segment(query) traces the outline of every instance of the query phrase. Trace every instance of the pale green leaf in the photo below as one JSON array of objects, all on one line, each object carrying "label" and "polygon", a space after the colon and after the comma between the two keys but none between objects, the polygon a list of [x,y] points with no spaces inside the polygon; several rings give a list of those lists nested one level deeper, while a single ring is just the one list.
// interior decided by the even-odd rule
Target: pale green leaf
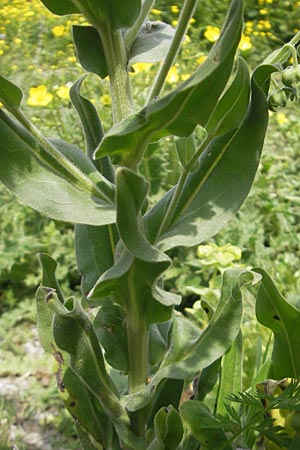
[{"label": "pale green leaf", "polygon": [[166,55],[175,32],[174,28],[168,24],[157,21],[155,22],[146,22],[142,27],[130,50],[129,59],[129,63],[130,65],[141,62],[157,62],[163,60]]},{"label": "pale green leaf", "polygon": [[115,221],[115,208],[113,204],[114,192],[113,186],[98,172],[89,158],[75,146],[62,141],[54,140],[48,142],[57,155],[59,155],[61,160],[66,160],[69,166],[74,167],[76,172],[80,173],[80,180],[60,162],[50,155],[24,127],[12,119],[1,109],[0,114],[0,130],[1,152],[0,179],[22,202],[36,210],[52,218],[63,221],[96,225],[111,223]]}]

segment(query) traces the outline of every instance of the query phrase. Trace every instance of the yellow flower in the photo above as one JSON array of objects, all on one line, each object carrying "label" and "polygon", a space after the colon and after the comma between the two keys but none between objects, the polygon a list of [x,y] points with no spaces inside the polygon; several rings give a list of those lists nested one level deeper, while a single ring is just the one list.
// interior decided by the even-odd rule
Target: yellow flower
[{"label": "yellow flower", "polygon": [[206,55],[203,55],[199,56],[196,60],[197,64],[199,64],[199,65],[203,63],[206,59],[207,57]]},{"label": "yellow flower", "polygon": [[65,29],[64,25],[56,25],[58,26],[54,26],[51,31],[52,31],[52,34],[56,37],[60,37],[64,35],[65,33]]},{"label": "yellow flower", "polygon": [[261,15],[265,15],[269,13],[268,12],[266,9],[260,9],[259,12]]},{"label": "yellow flower", "polygon": [[111,97],[107,94],[103,94],[105,95],[100,96],[100,101],[103,106],[110,106],[111,104]]},{"label": "yellow flower", "polygon": [[196,23],[196,19],[192,17],[189,22],[191,25],[195,23]]},{"label": "yellow flower", "polygon": [[76,62],[76,57],[74,56],[69,56],[67,59],[68,61],[72,63]]},{"label": "yellow flower", "polygon": [[150,68],[152,65],[152,63],[147,63],[139,62],[141,63],[136,63],[132,65],[132,67],[134,70],[135,71],[130,73],[136,74],[141,72],[150,70]]},{"label": "yellow flower", "polygon": [[22,40],[18,38],[14,38],[13,40],[14,44],[19,45],[22,43]]},{"label": "yellow flower", "polygon": [[166,81],[170,83],[176,83],[179,79],[179,75],[176,67],[174,66],[173,65],[170,69],[166,78]]},{"label": "yellow flower", "polygon": [[29,97],[27,100],[27,104],[30,106],[46,106],[52,101],[53,97],[53,95],[47,91],[47,87],[44,85],[38,85],[40,86],[30,88],[29,93]]},{"label": "yellow flower", "polygon": [[181,74],[181,80],[184,81],[185,81],[190,78],[190,75],[187,73],[183,74]]},{"label": "yellow flower", "polygon": [[0,108],[2,108],[4,106],[0,101]]},{"label": "yellow flower", "polygon": [[276,117],[276,120],[279,125],[284,125],[289,122],[288,121],[288,120],[285,114],[281,112],[277,113],[275,117]]},{"label": "yellow flower", "polygon": [[177,5],[171,5],[170,8],[171,12],[175,14],[179,13],[180,10],[179,9]]},{"label": "yellow flower", "polygon": [[220,33],[220,29],[217,27],[211,26],[207,26],[207,27],[204,33],[204,36],[208,41],[213,42],[217,41],[217,40],[219,37]]},{"label": "yellow flower", "polygon": [[257,28],[260,30],[264,30],[262,29],[266,30],[271,29],[271,23],[267,20],[260,20],[257,25]]},{"label": "yellow flower", "polygon": [[161,11],[157,9],[156,10],[155,8],[151,10],[152,14],[159,15],[161,14]]},{"label": "yellow flower", "polygon": [[239,44],[239,49],[242,51],[246,51],[250,49],[251,49],[252,45],[251,40],[249,36],[242,36],[242,37]]},{"label": "yellow flower", "polygon": [[57,96],[64,100],[69,100],[69,92],[70,88],[68,86],[64,85],[63,85],[59,87],[58,88],[56,91]]},{"label": "yellow flower", "polygon": [[178,20],[172,20],[171,23],[174,28],[177,26],[178,22]]}]

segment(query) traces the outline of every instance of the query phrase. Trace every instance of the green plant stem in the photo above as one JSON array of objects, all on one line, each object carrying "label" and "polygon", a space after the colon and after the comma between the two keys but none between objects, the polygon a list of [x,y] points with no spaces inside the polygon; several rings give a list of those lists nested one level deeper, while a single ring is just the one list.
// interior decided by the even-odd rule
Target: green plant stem
[{"label": "green plant stem", "polygon": [[97,28],[100,36],[104,51],[108,72],[112,101],[113,119],[114,123],[118,122],[128,116],[132,108],[132,100],[127,65],[127,57],[123,38],[120,30],[114,33],[108,22],[107,24]]},{"label": "green plant stem", "polygon": [[166,57],[160,67],[150,93],[148,101],[150,101],[158,96],[164,84],[167,75],[179,51],[182,40],[185,34],[190,20],[192,16],[196,6],[198,0],[185,0],[179,19],[175,34]]},{"label": "green plant stem", "polygon": [[125,36],[125,46],[127,50],[128,54],[133,44],[133,43],[137,36],[139,31],[141,28],[153,5],[155,1],[156,0],[144,0],[142,6],[140,14],[137,20],[134,24],[128,31]]},{"label": "green plant stem", "polygon": [[[143,313],[139,307],[140,303],[136,296],[135,280],[134,277],[129,277],[127,312],[126,318],[127,324],[127,332],[128,354],[129,363],[128,380],[128,386],[129,394],[133,394],[141,389],[145,386],[148,375],[149,358],[149,354],[148,350],[149,344],[148,340],[149,338],[148,326],[143,317]],[[143,413],[138,411],[131,415],[131,428],[133,432],[139,436],[144,436],[145,430],[145,418]]]}]

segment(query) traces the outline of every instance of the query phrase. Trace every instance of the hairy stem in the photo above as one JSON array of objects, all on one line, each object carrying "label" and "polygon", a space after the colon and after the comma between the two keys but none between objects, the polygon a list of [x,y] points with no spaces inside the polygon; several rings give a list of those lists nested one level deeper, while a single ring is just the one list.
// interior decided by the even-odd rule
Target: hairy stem
[{"label": "hairy stem", "polygon": [[113,118],[114,123],[118,122],[125,118],[131,112],[132,106],[132,102],[127,65],[127,57],[123,38],[120,30],[115,32],[110,28],[110,24],[108,23],[97,28],[100,36],[104,51],[108,72],[112,100]]}]

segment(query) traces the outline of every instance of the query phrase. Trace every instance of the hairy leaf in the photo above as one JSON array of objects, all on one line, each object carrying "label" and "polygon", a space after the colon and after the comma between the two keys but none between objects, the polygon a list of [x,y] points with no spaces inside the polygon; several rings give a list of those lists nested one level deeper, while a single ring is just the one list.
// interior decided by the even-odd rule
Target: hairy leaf
[{"label": "hairy leaf", "polygon": [[163,60],[166,55],[175,32],[175,31],[169,24],[157,21],[155,22],[146,22],[142,27],[130,50],[129,59],[129,64],[134,64],[140,62],[157,62]]},{"label": "hairy leaf", "polygon": [[105,413],[115,422],[127,423],[128,419],[126,411],[122,408],[118,398],[115,386],[106,371],[102,351],[88,316],[81,307],[76,299],[70,297],[63,306],[58,300],[54,293],[53,295],[47,298],[47,304],[55,312],[53,327],[53,333],[57,346],[62,350],[70,354],[70,367],[91,392],[98,398]]},{"label": "hairy leaf", "polygon": [[9,117],[1,108],[0,113],[0,149],[1,153],[0,180],[23,202],[34,209],[52,218],[70,222],[85,223],[94,225],[112,223],[115,219],[115,209],[113,205],[113,187],[97,170],[88,157],[76,147],[63,141],[54,140],[49,142],[54,153],[59,156],[62,161],[67,161],[68,165],[75,168],[75,173],[80,173],[80,179],[75,176],[64,164],[59,162],[42,147],[40,143],[21,125]]}]

